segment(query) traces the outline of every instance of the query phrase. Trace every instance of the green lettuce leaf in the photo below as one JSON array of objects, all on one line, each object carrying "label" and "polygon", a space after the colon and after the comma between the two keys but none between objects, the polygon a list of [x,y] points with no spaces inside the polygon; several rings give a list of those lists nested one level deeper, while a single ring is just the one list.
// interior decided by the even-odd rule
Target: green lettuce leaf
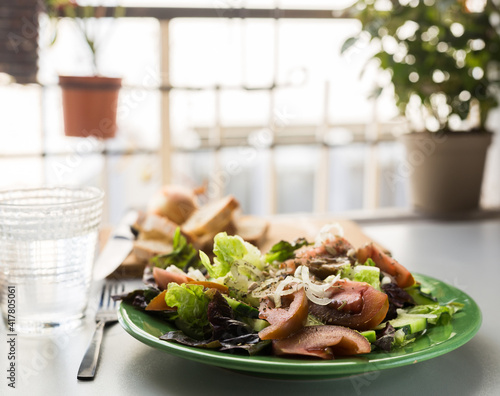
[{"label": "green lettuce leaf", "polygon": [[231,270],[231,266],[237,262],[245,262],[255,267],[260,270],[264,269],[265,262],[263,262],[260,250],[256,247],[245,241],[240,236],[229,236],[224,232],[216,235],[214,239],[214,251],[215,256],[213,266],[205,253],[200,252],[200,258],[202,263],[205,267],[212,278],[218,278],[226,276]]},{"label": "green lettuce leaf", "polygon": [[151,263],[155,266],[164,269],[171,265],[175,265],[177,267],[186,271],[190,267],[197,268],[201,267],[201,263],[198,257],[197,251],[186,239],[181,233],[179,226],[175,232],[173,240],[173,250],[171,253],[156,256],[151,259]]},{"label": "green lettuce leaf", "polygon": [[407,335],[403,330],[404,329],[399,329],[395,331],[394,336],[394,340],[392,346],[395,347],[402,347],[407,345],[415,341],[416,339],[415,335],[411,334]]},{"label": "green lettuce leaf", "polygon": [[261,282],[263,279],[263,271],[267,264],[263,259],[260,250],[256,247],[246,242],[240,236],[229,236],[224,232],[216,235],[214,239],[214,251],[215,257],[212,264],[206,254],[200,251],[200,258],[208,273],[211,278],[217,279],[229,288],[230,296],[237,298],[253,306],[258,306],[259,302],[258,298],[253,298],[248,292],[249,285],[254,282]]},{"label": "green lettuce leaf", "polygon": [[283,262],[287,260],[295,257],[295,251],[300,248],[309,244],[305,238],[300,238],[293,242],[281,241],[272,246],[272,247],[269,251],[265,256],[264,261],[270,264],[276,261],[279,262]]},{"label": "green lettuce leaf", "polygon": [[407,314],[427,314],[433,315],[437,316],[433,318],[427,318],[428,323],[435,325],[438,324],[445,324],[449,323],[453,315],[461,309],[463,308],[464,304],[453,302],[451,302],[445,305],[434,304],[422,305],[418,305],[414,307],[407,310]]},{"label": "green lettuce leaf", "polygon": [[189,336],[200,340],[203,339],[206,333],[209,329],[209,323],[207,315],[208,304],[210,300],[203,291],[203,286],[199,285],[185,284],[179,285],[175,283],[169,283],[167,291],[165,295],[165,301],[168,306],[173,307],[177,307],[177,316],[175,319],[176,326]]},{"label": "green lettuce leaf", "polygon": [[369,257],[363,265],[366,266],[376,267],[376,263],[370,258]]},{"label": "green lettuce leaf", "polygon": [[365,282],[369,284],[376,289],[380,291],[380,269],[377,267],[365,265],[359,265],[355,266],[352,272],[352,281]]}]

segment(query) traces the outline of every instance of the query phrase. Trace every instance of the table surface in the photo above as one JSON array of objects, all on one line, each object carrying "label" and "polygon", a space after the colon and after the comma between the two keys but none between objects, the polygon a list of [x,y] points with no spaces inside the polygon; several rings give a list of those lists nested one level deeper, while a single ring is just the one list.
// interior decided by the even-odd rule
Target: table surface
[{"label": "table surface", "polygon": [[491,220],[440,222],[423,220],[362,225],[363,231],[392,251],[393,255],[411,271],[432,276],[461,289],[472,297],[482,309],[483,323],[477,335],[466,345],[445,355],[409,366],[385,370],[345,379],[309,381],[262,379],[174,357],[145,345],[130,336],[117,324],[106,329],[96,379],[90,383],[76,380],[76,373],[93,331],[93,319],[97,297],[93,299],[83,326],[71,333],[50,337],[18,336],[16,342],[16,389],[7,387],[6,374],[8,359],[7,331],[2,321],[0,328],[0,394],[5,395],[132,395],[229,395],[284,394],[288,396],[309,394],[320,395],[385,395],[389,394],[424,395],[442,394],[465,395],[487,395],[500,394],[500,317],[498,313],[500,269],[500,219]]}]

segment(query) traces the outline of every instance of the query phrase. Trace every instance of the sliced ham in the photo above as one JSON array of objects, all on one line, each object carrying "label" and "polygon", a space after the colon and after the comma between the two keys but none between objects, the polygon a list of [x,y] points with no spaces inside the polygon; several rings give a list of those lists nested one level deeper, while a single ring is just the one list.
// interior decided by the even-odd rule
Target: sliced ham
[{"label": "sliced ham", "polygon": [[334,237],[336,238],[329,239],[324,242],[318,246],[307,246],[303,247],[296,252],[296,257],[299,259],[304,259],[309,260],[326,255],[333,257],[342,256],[346,256],[349,251],[354,248],[345,238],[338,236]]},{"label": "sliced ham", "polygon": [[324,323],[331,325],[345,326],[354,329],[363,331],[371,329],[381,323],[386,316],[389,306],[388,295],[377,290],[368,284],[363,282],[356,282],[345,279],[338,281],[331,289],[331,293],[332,302],[327,305],[320,305],[313,303],[309,303],[309,312],[315,316]]},{"label": "sliced ham", "polygon": [[355,331],[348,328],[337,326],[321,325],[319,326],[311,326],[305,327],[287,338],[273,341],[273,352],[277,355],[296,355],[317,357],[323,359],[332,359],[336,356],[346,356],[365,353],[369,353],[371,350],[370,344],[365,337]]},{"label": "sliced ham", "polygon": [[[314,275],[320,279],[324,279],[331,275],[336,275],[346,264],[350,264],[350,260],[347,253],[354,250],[352,246],[345,238],[339,236],[335,236],[326,240],[320,246],[306,246],[300,249],[296,253],[296,257],[292,260],[295,268],[301,265],[307,266]],[[286,263],[286,269],[291,268],[291,264]]]},{"label": "sliced ham", "polygon": [[[262,300],[259,310],[260,312],[259,317],[268,321],[270,325],[258,333],[261,340],[276,339],[280,339],[285,338],[297,331],[304,326],[307,319],[308,311],[308,300],[305,291],[301,288],[292,294],[282,297],[282,301],[289,302],[289,307],[275,308],[271,300],[267,298]],[[291,302],[286,301],[292,298]]]}]

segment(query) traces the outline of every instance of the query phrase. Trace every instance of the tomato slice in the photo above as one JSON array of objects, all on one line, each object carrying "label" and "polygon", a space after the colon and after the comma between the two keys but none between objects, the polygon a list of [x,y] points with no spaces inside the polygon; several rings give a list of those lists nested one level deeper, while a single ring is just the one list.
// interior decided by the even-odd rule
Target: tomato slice
[{"label": "tomato slice", "polygon": [[365,263],[368,258],[371,258],[380,269],[385,272],[394,277],[397,283],[400,288],[405,288],[413,285],[415,281],[411,273],[406,268],[393,258],[389,256],[372,243],[370,243],[362,247],[357,250],[357,258],[360,263]]},{"label": "tomato slice", "polygon": [[381,323],[385,317],[389,308],[389,303],[387,294],[379,291],[368,284],[363,282],[356,282],[344,279],[335,283],[333,287],[331,296],[332,302],[327,305],[320,305],[313,303],[309,303],[309,312],[315,316],[325,324],[343,326],[362,331],[371,329]]},{"label": "tomato slice", "polygon": [[302,288],[290,295],[281,297],[286,304],[291,297],[288,308],[275,308],[273,303],[268,299],[262,300],[259,310],[261,319],[266,319],[271,325],[259,332],[259,336],[262,340],[275,339],[281,339],[287,337],[304,326],[307,319],[308,311],[308,300],[304,289]]}]

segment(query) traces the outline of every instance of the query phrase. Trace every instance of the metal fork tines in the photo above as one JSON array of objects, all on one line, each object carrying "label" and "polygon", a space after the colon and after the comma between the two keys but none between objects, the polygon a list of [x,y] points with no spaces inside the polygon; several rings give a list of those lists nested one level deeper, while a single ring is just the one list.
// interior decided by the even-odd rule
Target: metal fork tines
[{"label": "metal fork tines", "polygon": [[123,283],[112,281],[108,281],[103,285],[100,297],[99,307],[96,316],[96,328],[92,339],[84,356],[78,372],[77,378],[80,380],[90,380],[94,379],[96,369],[99,356],[100,348],[103,336],[104,329],[107,324],[115,323],[117,320],[116,301],[113,300],[112,296],[123,293],[125,288]]}]

